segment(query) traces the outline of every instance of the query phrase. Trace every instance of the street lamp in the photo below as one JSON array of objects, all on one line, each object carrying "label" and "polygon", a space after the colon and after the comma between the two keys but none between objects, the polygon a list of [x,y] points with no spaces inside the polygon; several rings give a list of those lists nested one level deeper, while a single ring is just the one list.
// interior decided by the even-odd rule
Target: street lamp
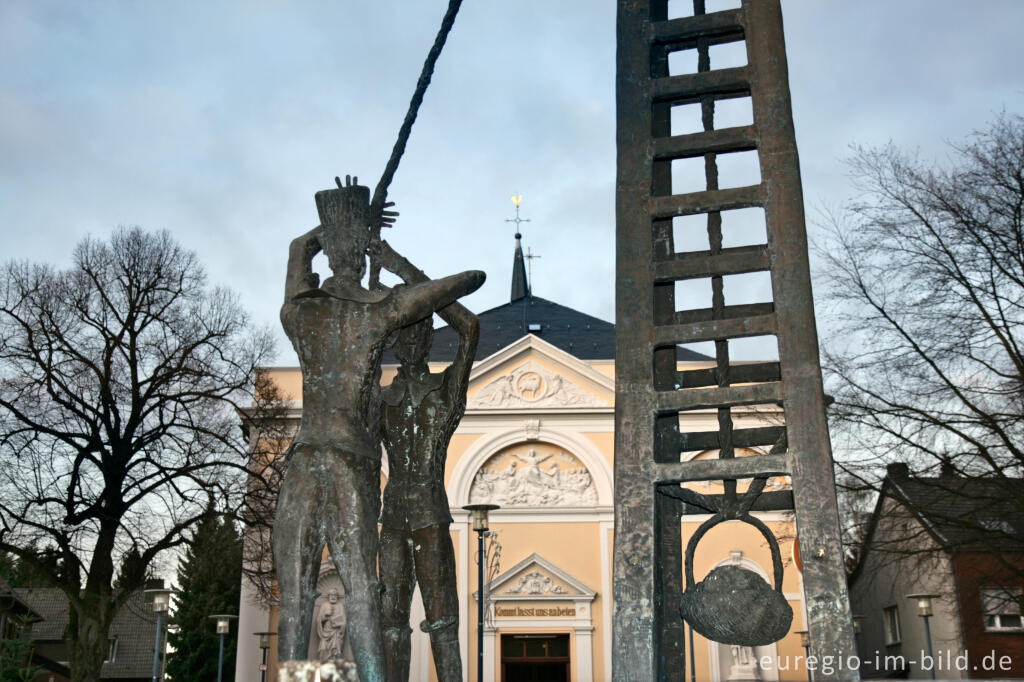
[{"label": "street lamp", "polygon": [[478,682],[483,682],[484,646],[483,642],[485,609],[485,557],[485,534],[488,530],[488,517],[489,511],[499,509],[499,505],[487,504],[464,505],[463,509],[472,512],[472,528],[478,535],[478,626],[477,630],[478,640]]},{"label": "street lamp", "polygon": [[224,636],[230,632],[230,621],[237,618],[237,615],[224,614],[209,615],[208,618],[216,621],[216,632],[219,636],[220,641],[219,646],[218,669],[217,682],[221,682],[222,676],[223,659],[224,653]]},{"label": "street lamp", "polygon": [[809,654],[810,642],[809,631],[796,631],[796,633],[800,638],[800,643],[805,653],[805,666],[807,673],[807,678],[809,682],[813,679],[810,667],[807,661]]},{"label": "street lamp", "polygon": [[161,587],[159,588],[153,588],[144,590],[144,594],[148,595],[152,595],[153,605],[153,609],[157,616],[156,627],[156,637],[154,647],[154,652],[152,672],[152,682],[158,682],[158,678],[160,674],[159,664],[163,630],[164,624],[164,615],[169,609],[171,594],[175,591]]},{"label": "street lamp", "polygon": [[270,646],[270,636],[276,636],[277,632],[258,632],[253,634],[259,637],[259,646],[262,651],[262,662],[260,666],[261,676],[261,682],[266,682],[267,660],[267,651]]},{"label": "street lamp", "polygon": [[932,599],[941,596],[937,594],[923,593],[905,595],[907,598],[916,600],[918,614],[924,621],[925,632],[929,658],[932,663],[930,670],[930,675],[931,679],[936,679],[935,674],[935,664],[930,629],[929,619],[933,614]]}]

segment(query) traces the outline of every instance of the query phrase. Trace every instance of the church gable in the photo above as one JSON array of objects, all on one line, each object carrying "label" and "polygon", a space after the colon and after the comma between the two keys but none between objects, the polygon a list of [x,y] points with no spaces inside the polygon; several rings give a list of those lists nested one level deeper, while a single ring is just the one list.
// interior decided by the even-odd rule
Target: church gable
[{"label": "church gable", "polygon": [[571,355],[532,335],[528,335],[477,364],[472,371],[467,404],[467,410],[563,408],[582,408],[609,407],[613,406],[614,384],[612,379]]},{"label": "church gable", "polygon": [[490,596],[496,600],[555,600],[590,601],[596,596],[596,592],[537,553],[533,553],[510,568],[494,579],[489,588]]}]

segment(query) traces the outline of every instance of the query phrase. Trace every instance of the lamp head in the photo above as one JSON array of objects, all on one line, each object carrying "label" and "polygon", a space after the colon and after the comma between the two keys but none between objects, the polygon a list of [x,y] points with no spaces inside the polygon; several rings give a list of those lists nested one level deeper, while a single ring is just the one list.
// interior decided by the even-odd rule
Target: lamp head
[{"label": "lamp head", "polygon": [[472,513],[472,522],[473,530],[479,533],[484,532],[488,530],[488,517],[489,511],[499,509],[499,505],[487,504],[473,504],[462,507]]},{"label": "lamp head", "polygon": [[932,600],[940,596],[939,594],[923,593],[905,595],[909,598],[915,600],[919,616],[924,618],[931,617],[933,614]]},{"label": "lamp head", "polygon": [[216,621],[216,634],[228,634],[230,630],[230,621],[237,618],[237,615],[223,614],[218,614],[214,615],[208,616],[209,619]]}]

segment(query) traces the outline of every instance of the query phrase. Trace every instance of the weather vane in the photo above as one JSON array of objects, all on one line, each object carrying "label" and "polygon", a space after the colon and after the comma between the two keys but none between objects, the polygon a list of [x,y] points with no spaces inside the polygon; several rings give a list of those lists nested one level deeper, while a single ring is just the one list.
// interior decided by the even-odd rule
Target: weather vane
[{"label": "weather vane", "polygon": [[516,226],[516,233],[515,238],[520,240],[521,236],[519,227],[522,222],[530,222],[530,220],[520,218],[519,210],[522,199],[522,193],[516,193],[510,197],[515,207],[515,217],[511,219],[505,219],[505,222],[513,222]]}]

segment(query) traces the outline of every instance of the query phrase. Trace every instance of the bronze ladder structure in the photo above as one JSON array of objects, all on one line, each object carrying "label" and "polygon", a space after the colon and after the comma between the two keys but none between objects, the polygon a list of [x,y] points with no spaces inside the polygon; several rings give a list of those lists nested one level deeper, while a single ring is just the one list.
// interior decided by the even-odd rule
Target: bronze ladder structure
[{"label": "bronze ladder structure", "polygon": [[[736,493],[737,479],[790,475],[793,490],[762,493],[754,510],[794,509],[803,560],[803,578],[812,656],[855,654],[839,529],[833,470],[812,303],[802,192],[793,124],[779,0],[742,0],[741,8],[705,14],[703,0],[694,0],[694,16],[667,20],[668,0],[619,0],[617,35],[617,233],[615,505],[613,680],[683,680],[686,668],[683,623],[677,607],[682,588],[681,514],[707,511],[679,499],[682,482],[721,480],[726,492]],[[768,243],[730,248],[722,247],[722,212],[750,207],[763,207]],[[724,276],[769,271],[772,302],[728,306],[723,294]],[[722,153],[757,151],[760,184],[719,190],[718,158]],[[774,334],[778,345],[778,362],[733,365],[729,358],[729,339]],[[709,250],[677,252],[673,237],[673,217],[706,215]],[[785,426],[733,429],[732,407],[781,404],[785,415]],[[706,190],[683,194],[672,194],[672,160],[704,158]],[[711,307],[680,311],[675,310],[675,282],[695,278],[711,279]],[[715,102],[738,97],[751,97],[753,125],[715,129]],[[717,365],[712,369],[677,371],[677,344],[714,341]],[[746,41],[747,66],[714,70],[709,58],[712,45]],[[703,132],[671,135],[671,108],[681,104],[700,104]],[[680,434],[680,411],[717,410],[718,431]],[[684,49],[697,50],[698,71],[688,75],[669,76],[669,53]],[[681,451],[719,449],[719,460],[681,462]],[[858,679],[856,671],[840,670],[827,677],[819,669],[814,679]],[[763,455],[734,457],[739,448],[762,448]],[[797,612],[794,627],[804,618]]]}]

